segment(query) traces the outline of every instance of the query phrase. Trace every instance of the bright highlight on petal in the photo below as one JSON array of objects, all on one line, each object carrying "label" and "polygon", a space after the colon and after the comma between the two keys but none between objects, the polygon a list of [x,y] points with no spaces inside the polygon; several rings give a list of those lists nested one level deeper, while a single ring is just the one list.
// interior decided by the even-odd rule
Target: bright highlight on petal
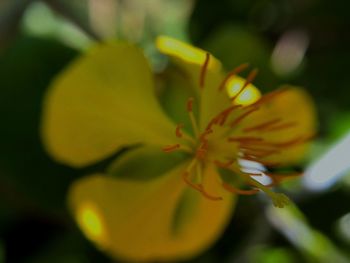
[{"label": "bright highlight on petal", "polygon": [[79,208],[76,212],[76,217],[78,222],[86,236],[91,240],[99,244],[104,244],[107,242],[107,238],[102,218],[97,208],[94,204],[89,202],[84,202]]},{"label": "bright highlight on petal", "polygon": [[[68,198],[70,207],[75,214],[78,225],[86,236],[97,244],[100,249],[115,257],[134,262],[175,261],[182,259],[189,258],[208,247],[221,234],[231,215],[235,197],[223,191],[219,184],[214,184],[219,176],[213,167],[209,167],[204,171],[205,179],[203,186],[212,193],[222,194],[225,199],[220,202],[215,202],[199,195],[184,184],[180,175],[185,167],[180,165],[151,180],[127,180],[127,173],[121,177],[115,177],[103,175],[91,175],[78,180],[70,189]],[[179,215],[179,206],[189,204],[193,205],[190,212]],[[176,216],[180,216],[180,222],[175,222]],[[139,167],[140,173],[144,167]],[[189,195],[183,196],[189,190]],[[104,234],[108,232],[108,237]]]},{"label": "bright highlight on petal", "polygon": [[[187,62],[200,65],[202,64],[206,57],[207,52],[205,51],[183,42],[170,37],[165,36],[161,36],[156,39],[156,46],[162,53],[179,58]],[[208,68],[220,68],[220,62],[215,59],[211,59],[209,63]]]},{"label": "bright highlight on petal", "polygon": [[[252,84],[250,83],[238,96],[234,101],[234,104],[241,105],[245,106],[253,104],[255,102],[260,99],[261,95],[260,91]],[[230,97],[232,98],[238,94],[241,90],[245,84],[245,80],[244,79],[236,75],[232,77],[227,81],[226,88]]]}]

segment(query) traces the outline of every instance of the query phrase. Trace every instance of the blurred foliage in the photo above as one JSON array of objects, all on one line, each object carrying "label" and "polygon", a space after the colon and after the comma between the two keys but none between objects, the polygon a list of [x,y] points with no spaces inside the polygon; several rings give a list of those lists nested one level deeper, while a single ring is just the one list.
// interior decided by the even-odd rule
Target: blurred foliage
[{"label": "blurred foliage", "polygon": [[[299,0],[223,0],[219,3],[211,0],[183,1],[160,0],[144,1],[123,1],[103,0],[103,6],[92,0],[48,0],[37,2],[33,6],[31,0],[1,0],[0,5],[0,115],[2,120],[0,134],[0,262],[68,262],[112,262],[93,247],[75,228],[66,209],[66,192],[69,185],[79,176],[87,172],[74,170],[57,164],[46,155],[41,144],[39,130],[42,98],[52,78],[78,54],[78,49],[85,48],[97,39],[117,37],[139,43],[151,57],[154,53],[153,40],[157,34],[167,34],[183,39],[188,39],[217,56],[228,70],[246,61],[261,71],[255,83],[264,91],[269,91],[286,82],[304,87],[310,92],[315,100],[320,120],[320,133],[309,159],[314,160],[332,144],[350,131],[350,79],[347,72],[350,67],[350,21],[348,13],[350,3],[342,0],[327,1]],[[286,238],[284,232],[274,228],[265,216],[264,200],[242,197],[231,223],[222,238],[210,249],[190,262],[241,262],[262,263],[319,262],[303,256],[302,249]],[[300,185],[290,193],[312,227],[324,235],[330,243],[349,257],[350,243],[345,239],[338,227],[339,219],[349,213],[350,187],[340,183],[323,193],[309,194],[303,192]],[[271,65],[271,55],[284,34],[294,30],[305,32],[309,40],[306,52],[300,65],[291,75],[278,75]],[[172,96],[170,90],[162,94],[167,100]],[[97,9],[89,9],[94,3]]]}]

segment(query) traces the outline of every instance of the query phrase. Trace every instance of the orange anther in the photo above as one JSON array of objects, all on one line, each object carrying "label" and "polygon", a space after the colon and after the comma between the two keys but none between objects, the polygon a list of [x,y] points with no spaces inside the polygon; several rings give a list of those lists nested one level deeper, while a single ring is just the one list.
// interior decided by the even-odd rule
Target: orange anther
[{"label": "orange anther", "polygon": [[219,91],[222,91],[224,88],[228,80],[233,76],[238,74],[250,66],[249,65],[248,63],[244,63],[246,64],[242,64],[235,68],[227,74],[227,75],[221,83],[219,87]]},{"label": "orange anther", "polygon": [[181,138],[183,135],[181,130],[184,126],[184,124],[178,124],[176,128],[175,134],[176,132],[176,137]]},{"label": "orange anther", "polygon": [[193,112],[193,105],[194,99],[195,98],[191,97],[187,100],[187,111],[189,112]]},{"label": "orange anther", "polygon": [[268,121],[265,122],[254,126],[248,127],[243,130],[244,132],[248,132],[260,130],[265,130],[263,129],[269,128],[275,124],[281,122],[281,118],[276,118],[278,119],[275,119]]},{"label": "orange anther", "polygon": [[233,164],[234,162],[234,160],[230,160],[226,162],[223,162],[216,160],[214,162],[215,165],[221,168],[227,168]]},{"label": "orange anther", "polygon": [[210,55],[211,54],[207,53],[206,54],[205,60],[201,68],[199,83],[200,88],[203,89],[204,85],[205,77],[209,63],[210,59]]},{"label": "orange anther", "polygon": [[180,144],[177,144],[173,145],[165,146],[162,150],[167,153],[170,152],[174,151],[180,148]]},{"label": "orange anther", "polygon": [[224,189],[230,192],[235,194],[246,195],[253,195],[259,192],[259,190],[258,189],[244,190],[238,189],[226,183],[223,183],[222,185]]},{"label": "orange anther", "polygon": [[253,108],[244,113],[238,117],[232,122],[230,123],[230,127],[233,127],[240,123],[242,120],[251,114],[260,109],[258,108],[260,107],[253,107]]},{"label": "orange anther", "polygon": [[263,139],[258,137],[230,137],[229,136],[228,141],[231,142],[245,143],[254,142],[258,142],[263,141]]},{"label": "orange anther", "polygon": [[186,171],[182,175],[182,177],[186,184],[188,185],[195,190],[199,191],[203,196],[211,200],[216,201],[222,200],[222,197],[219,197],[213,196],[206,192],[201,184],[195,184],[191,182],[189,178],[190,174],[190,173]]},{"label": "orange anther", "polygon": [[281,124],[280,125],[272,127],[266,130],[269,131],[277,131],[290,128],[293,127],[295,127],[297,124],[297,122],[291,122],[287,123]]},{"label": "orange anther", "polygon": [[232,101],[234,101],[245,89],[256,77],[258,73],[258,69],[253,69],[249,74],[243,86],[236,95],[231,98]]},{"label": "orange anther", "polygon": [[290,89],[288,88],[281,88],[279,89],[266,94],[259,99],[258,101],[253,104],[251,104],[257,106],[267,102],[271,100],[277,96],[278,96],[284,93]]}]

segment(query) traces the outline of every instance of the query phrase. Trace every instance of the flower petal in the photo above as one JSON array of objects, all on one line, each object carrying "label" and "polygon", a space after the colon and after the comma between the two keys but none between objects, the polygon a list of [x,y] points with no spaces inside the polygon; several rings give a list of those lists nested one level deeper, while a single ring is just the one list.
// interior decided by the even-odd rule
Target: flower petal
[{"label": "flower petal", "polygon": [[[217,239],[229,220],[233,206],[232,198],[230,194],[223,193],[224,201],[211,201],[202,196],[196,191],[187,187],[181,179],[181,174],[185,168],[185,163],[166,173],[151,180],[127,180],[127,175],[120,177],[109,177],[98,174],[86,177],[77,181],[70,190],[69,203],[79,226],[85,235],[101,249],[114,257],[138,262],[143,261],[151,261],[176,260],[190,257],[205,249]],[[219,178],[213,167],[209,167],[205,173],[205,186],[208,191],[221,191],[215,181]],[[142,173],[142,166],[139,171]]]},{"label": "flower petal", "polygon": [[[256,136],[271,144],[278,146],[276,152],[262,159],[266,160],[264,161],[282,164],[292,164],[298,162],[304,155],[308,145],[308,140],[315,135],[316,129],[316,116],[314,104],[308,94],[300,88],[288,86],[283,86],[284,91],[262,104],[258,110],[251,114],[240,123],[240,132],[247,136]],[[269,147],[264,146],[263,142],[260,146],[258,142],[256,148],[262,147],[268,150]],[[268,94],[264,96],[270,96]]]},{"label": "flower petal", "polygon": [[158,49],[163,53],[171,57],[173,62],[183,70],[191,83],[196,89],[200,99],[200,115],[199,125],[201,130],[205,129],[211,119],[224,109],[230,106],[231,102],[227,93],[225,90],[219,91],[219,87],[224,79],[224,74],[222,70],[221,64],[214,56],[210,55],[206,70],[204,76],[204,86],[200,88],[200,81],[201,75],[208,53],[203,50],[169,37],[162,36],[157,38],[156,44]]},{"label": "flower petal", "polygon": [[175,127],[172,123],[163,113],[155,97],[151,70],[145,58],[139,49],[126,43],[110,43],[99,45],[78,59],[53,82],[46,97],[44,108],[42,131],[45,144],[48,150],[58,161],[75,166],[84,166],[95,162],[110,155],[123,146],[138,143],[144,143],[163,146],[172,142]]}]

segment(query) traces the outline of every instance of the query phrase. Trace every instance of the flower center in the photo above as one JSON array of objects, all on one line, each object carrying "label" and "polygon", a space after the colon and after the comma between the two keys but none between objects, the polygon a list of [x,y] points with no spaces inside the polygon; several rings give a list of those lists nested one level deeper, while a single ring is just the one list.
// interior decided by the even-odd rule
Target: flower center
[{"label": "flower center", "polygon": [[[225,190],[235,194],[250,195],[264,192],[271,198],[275,206],[282,207],[290,202],[284,194],[274,192],[270,189],[286,177],[297,176],[301,174],[274,174],[267,171],[269,167],[273,167],[279,165],[266,160],[269,156],[280,153],[283,148],[289,147],[308,141],[310,137],[298,137],[291,140],[277,143],[269,141],[258,134],[295,127],[296,123],[285,122],[280,118],[273,118],[253,125],[241,127],[241,123],[258,111],[265,104],[286,91],[288,89],[282,89],[269,93],[250,105],[241,105],[235,104],[237,98],[242,94],[257,75],[257,70],[253,69],[248,75],[244,83],[235,95],[231,96],[231,104],[212,118],[208,123],[205,129],[200,130],[197,121],[193,112],[194,98],[189,98],[187,102],[187,111],[191,124],[194,138],[187,135],[182,131],[184,124],[178,124],[175,131],[178,143],[164,147],[163,151],[167,153],[180,150],[190,153],[191,159],[188,166],[182,175],[184,182],[207,198],[214,201],[222,200],[222,197],[208,192],[203,184],[203,171],[208,164],[212,163],[220,170],[228,170],[237,180],[239,186],[245,186],[242,189],[231,183],[226,182],[220,175],[219,180]],[[217,89],[218,93],[224,92],[228,81],[234,76],[247,68],[248,64],[242,64],[228,73]],[[205,86],[205,79],[210,57],[209,53],[207,53],[199,74],[199,87],[201,93]],[[266,184],[261,183],[255,177],[268,177],[270,182]],[[241,163],[248,162],[255,165],[254,170]]]}]

